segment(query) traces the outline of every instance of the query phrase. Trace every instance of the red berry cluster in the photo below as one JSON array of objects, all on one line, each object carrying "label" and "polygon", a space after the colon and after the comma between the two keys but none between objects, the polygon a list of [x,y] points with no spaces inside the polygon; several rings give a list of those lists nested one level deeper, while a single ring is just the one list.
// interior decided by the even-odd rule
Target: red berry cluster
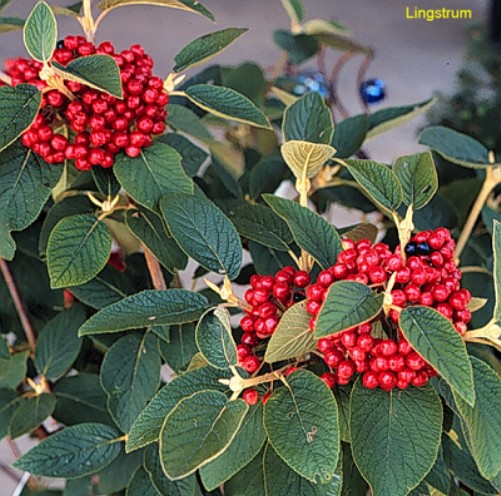
[{"label": "red berry cluster", "polygon": [[[395,273],[395,284],[391,292],[394,309],[390,310],[387,320],[381,313],[372,321],[335,335],[320,339],[318,343],[318,350],[323,354],[325,363],[332,371],[321,376],[331,388],[334,384],[347,384],[355,373],[363,374],[362,382],[365,387],[389,390],[395,387],[422,386],[436,373],[430,365],[425,362],[405,339],[398,327],[399,310],[411,305],[422,305],[432,307],[452,321],[457,331],[463,335],[472,316],[466,306],[471,298],[469,291],[460,287],[461,272],[457,267],[453,259],[455,244],[447,229],[440,228],[433,231],[422,232],[413,237],[405,248],[407,260],[403,260],[399,246],[393,253],[387,245],[380,243],[374,245],[368,240],[362,240],[357,243],[350,240],[343,241],[346,249],[340,253],[336,264],[320,273],[316,282],[307,288],[306,293],[308,299],[307,310],[313,317],[309,324],[313,331],[328,289],[335,281],[348,280],[369,284],[376,290],[384,291],[388,280]],[[396,335],[396,340],[371,336],[375,321],[382,321]]]},{"label": "red berry cluster", "polygon": [[311,283],[310,275],[304,271],[299,271],[288,265],[272,276],[253,275],[250,282],[252,287],[247,290],[244,296],[245,301],[250,307],[240,322],[243,333],[240,343],[237,348],[240,365],[250,374],[254,373],[260,367],[260,361],[254,350],[260,343],[268,339],[274,332],[284,311],[296,302],[305,299],[304,289]]},{"label": "red berry cluster", "polygon": [[[41,111],[32,125],[22,136],[22,142],[49,163],[59,163],[73,159],[77,170],[89,170],[94,166],[111,167],[114,163],[115,155],[122,151],[130,157],[137,157],[142,149],[152,144],[152,136],[165,132],[166,106],[169,100],[161,78],[152,76],[153,60],[138,43],[117,54],[111,42],[103,42],[97,47],[80,36],[69,36],[59,43],[52,59],[63,65],[77,58],[95,54],[105,54],[113,57],[119,66],[123,89],[123,99],[118,99],[108,94],[88,87],[78,82],[66,81],[65,85],[75,98],[71,100],[59,90],[46,91],[43,96]],[[6,72],[11,77],[13,86],[22,83],[33,84],[43,91],[47,83],[41,80],[39,75],[43,65],[36,61],[21,58],[7,62]]]}]

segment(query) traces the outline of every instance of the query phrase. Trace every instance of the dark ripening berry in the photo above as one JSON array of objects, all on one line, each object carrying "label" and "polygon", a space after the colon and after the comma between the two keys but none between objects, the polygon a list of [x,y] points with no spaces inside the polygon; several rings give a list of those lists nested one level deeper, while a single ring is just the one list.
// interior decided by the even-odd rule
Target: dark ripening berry
[{"label": "dark ripening berry", "polygon": [[405,247],[405,252],[407,256],[411,256],[416,254],[417,252],[417,243],[415,242],[409,242]]},{"label": "dark ripening berry", "polygon": [[420,255],[428,255],[431,251],[430,244],[429,246],[428,242],[422,242],[417,244],[417,253]]},{"label": "dark ripening berry", "polygon": [[305,294],[300,292],[295,292],[293,296],[293,300],[294,302],[298,302],[302,301],[307,298],[306,297]]}]

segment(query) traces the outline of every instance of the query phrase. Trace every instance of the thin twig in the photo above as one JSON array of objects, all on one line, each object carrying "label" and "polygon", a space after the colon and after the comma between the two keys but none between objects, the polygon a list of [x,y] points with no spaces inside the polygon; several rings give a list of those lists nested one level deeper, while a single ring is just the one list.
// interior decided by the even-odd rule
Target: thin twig
[{"label": "thin twig", "polygon": [[[360,88],[371,63],[372,63],[373,55],[369,54],[362,61],[357,74],[357,88]],[[364,111],[368,113],[368,105],[359,93],[359,98]]]},{"label": "thin twig", "polygon": [[354,52],[346,52],[338,58],[332,70],[331,77],[331,81],[329,87],[329,96],[330,104],[335,106],[339,111],[344,119],[349,118],[349,113],[341,102],[338,91],[338,85],[340,73],[344,65],[354,56]]},{"label": "thin twig", "polygon": [[3,258],[0,258],[0,269],[1,271],[12,299],[26,336],[29,347],[32,353],[35,351],[36,343],[35,331],[29,319],[23,302],[13,277],[7,264]]},{"label": "thin twig", "polygon": [[145,258],[150,275],[153,285],[156,290],[166,290],[167,286],[159,263],[155,256],[151,252],[143,243],[142,247],[144,251]]}]

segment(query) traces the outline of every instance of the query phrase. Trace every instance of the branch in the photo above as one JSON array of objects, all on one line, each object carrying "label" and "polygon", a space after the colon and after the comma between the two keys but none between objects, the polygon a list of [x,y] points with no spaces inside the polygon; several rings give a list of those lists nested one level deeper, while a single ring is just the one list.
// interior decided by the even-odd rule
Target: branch
[{"label": "branch", "polygon": [[156,290],[166,290],[167,286],[159,263],[155,256],[151,252],[143,243],[142,247],[144,251],[144,255],[153,285]]},{"label": "branch", "polygon": [[12,299],[28,342],[31,352],[34,353],[36,346],[36,338],[34,329],[28,317],[25,307],[6,261],[2,258],[0,258],[0,269],[1,271]]}]

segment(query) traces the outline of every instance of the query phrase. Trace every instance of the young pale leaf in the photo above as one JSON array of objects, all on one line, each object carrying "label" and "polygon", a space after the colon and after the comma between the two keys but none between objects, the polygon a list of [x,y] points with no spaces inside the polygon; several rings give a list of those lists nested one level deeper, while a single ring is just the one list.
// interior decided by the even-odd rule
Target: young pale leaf
[{"label": "young pale leaf", "polygon": [[377,236],[379,232],[377,226],[369,223],[362,223],[357,225],[342,233],[343,237],[347,238],[357,243],[363,239],[367,239],[374,243],[376,242]]},{"label": "young pale leaf", "polygon": [[329,482],[332,478],[338,462],[340,447],[337,403],[332,393],[325,383],[316,375],[308,371],[298,371],[287,377],[288,386],[276,389],[265,405],[264,412],[264,424],[270,443],[281,458],[297,473],[315,484]]},{"label": "young pale leaf", "polygon": [[147,471],[141,466],[134,474],[132,479],[127,488],[125,496],[159,496],[160,494],[157,490],[153,484]]},{"label": "young pale leaf", "polygon": [[93,474],[110,464],[120,453],[123,447],[117,438],[119,434],[114,428],[104,424],[96,423],[84,423],[66,428],[50,436],[30,450],[14,463],[15,468],[29,472],[34,475],[40,476],[62,478],[75,478]]},{"label": "young pale leaf", "polygon": [[309,496],[340,496],[342,487],[343,476],[340,467],[338,467],[329,482],[322,484],[315,484],[302,477],[285,463],[271,446],[267,445],[265,449],[263,464],[264,473],[265,493],[266,496],[290,496],[294,495]]},{"label": "young pale leaf", "polygon": [[403,390],[386,391],[379,389],[370,390],[362,386],[359,379],[353,387],[351,398],[351,434],[353,457],[362,475],[370,483],[374,496],[405,496],[420,483],[435,463],[439,447],[442,425],[442,407],[439,397],[430,385],[418,388],[413,387]]},{"label": "young pale leaf", "polygon": [[186,267],[187,261],[186,255],[181,250],[173,238],[168,234],[161,218],[156,214],[143,208],[139,207],[138,210],[128,210],[126,217],[126,223],[129,228],[136,237],[143,242],[146,247],[152,252],[161,264],[170,272],[174,274],[178,270],[182,270]]},{"label": "young pale leaf", "polygon": [[238,360],[236,344],[233,338],[229,312],[223,308],[219,307],[214,310],[209,310],[199,321],[196,328],[196,340],[198,347],[208,364],[215,368],[224,370],[237,365]]},{"label": "young pale leaf", "polygon": [[103,333],[116,332],[133,329],[138,329],[155,325],[168,325],[179,324],[197,320],[207,308],[208,300],[203,296],[197,293],[182,289],[172,289],[164,291],[146,290],[132,295],[99,311],[80,327],[79,336]]},{"label": "young pale leaf", "polygon": [[176,64],[172,71],[178,73],[204,62],[225,49],[229,45],[249,29],[228,28],[222,30],[207,34],[196,39],[183,48],[174,58]]},{"label": "young pale leaf", "polygon": [[119,158],[114,168],[117,179],[127,192],[140,204],[152,210],[157,210],[160,199],[171,193],[180,193],[193,194],[194,189],[192,181],[185,173],[181,165],[182,158],[176,150],[166,144],[157,141],[151,146],[143,150],[138,158],[131,158],[124,155]]},{"label": "young pale leaf", "polygon": [[287,225],[281,218],[268,208],[260,204],[251,205],[247,204],[232,212],[231,219],[240,235],[261,244],[280,251],[288,251],[293,237]]},{"label": "young pale leaf", "polygon": [[123,98],[122,81],[121,83],[120,70],[116,61],[109,55],[96,54],[78,58],[70,62],[65,66],[55,62],[52,64],[58,74],[66,80],[82,83],[87,86],[109,94],[119,99]]},{"label": "young pale leaf", "polygon": [[492,166],[489,163],[488,150],[480,142],[469,136],[451,129],[441,126],[434,126],[424,129],[421,133],[419,139],[419,143],[429,147],[447,160],[451,162],[467,168],[480,169]]},{"label": "young pale leaf", "polygon": [[289,308],[283,315],[267,346],[265,356],[265,362],[272,363],[293,358],[306,354],[316,349],[316,340],[309,326],[311,316],[306,310],[306,302],[304,301]]},{"label": "young pale leaf", "polygon": [[35,366],[39,374],[50,380],[55,381],[66,373],[76,359],[80,351],[82,341],[78,336],[78,330],[86,319],[86,313],[84,307],[78,304],[73,305],[71,309],[63,311],[58,314],[44,326],[38,338],[35,356]]},{"label": "young pale leaf", "polygon": [[116,341],[106,353],[102,364],[100,378],[103,389],[108,395],[107,407],[110,413],[117,424],[124,432],[128,432],[137,417],[157,390],[160,382],[160,368],[161,364],[157,337],[150,333],[146,333],[142,336],[134,334],[126,336]]},{"label": "young pale leaf", "polygon": [[202,367],[202,368],[187,372],[175,378],[157,393],[135,421],[130,430],[126,445],[126,452],[130,452],[148,445],[158,440],[163,423],[166,417],[173,408],[183,399],[197,392],[208,390],[224,391],[228,388],[219,383],[219,379],[228,375],[219,370],[208,367]]},{"label": "young pale leaf", "polygon": [[385,165],[369,160],[348,160],[346,163],[349,171],[357,182],[369,196],[373,201],[385,210],[391,212],[396,211],[401,204],[403,199],[402,188],[397,178],[390,168]]},{"label": "young pale leaf", "polygon": [[186,195],[176,194],[162,200],[160,207],[170,231],[182,249],[192,258],[205,268],[220,274],[225,274],[232,280],[238,276],[242,262],[242,246],[238,234],[229,219],[211,201]]},{"label": "young pale leaf", "polygon": [[332,147],[326,144],[314,143],[298,140],[292,140],[285,143],[281,146],[281,153],[286,163],[297,179],[305,177],[310,178],[314,177],[329,158],[333,156],[336,150]]},{"label": "young pale leaf", "polygon": [[98,4],[98,8],[104,11],[124,6],[133,5],[154,5],[172,8],[203,15],[213,21],[215,20],[213,14],[205,7],[196,0],[103,0]]},{"label": "young pale leaf", "polygon": [[94,278],[105,266],[108,260],[112,243],[112,237],[109,229],[104,222],[99,221],[94,215],[80,214],[64,218],[58,222],[50,235],[47,250],[47,262],[52,288],[55,289],[84,284]]},{"label": "young pale leaf", "polygon": [[196,84],[187,88],[185,92],[187,97],[197,106],[219,117],[267,129],[271,129],[271,125],[268,119],[262,111],[248,98],[235,90],[228,88],[219,86],[204,84]]},{"label": "young pale leaf", "polygon": [[417,154],[398,158],[393,167],[393,171],[399,180],[403,191],[403,200],[406,205],[412,205],[414,210],[422,209],[431,199],[437,190],[438,186],[438,178],[432,154],[428,152]]},{"label": "young pale leaf", "polygon": [[282,127],[284,137],[284,141],[295,140],[330,145],[334,130],[334,125],[331,112],[318,92],[311,92],[306,94],[297,100],[285,110]]},{"label": "young pale leaf", "polygon": [[275,213],[284,219],[287,223],[297,244],[314,258],[322,268],[326,269],[336,263],[338,254],[342,251],[342,242],[335,228],[319,215],[307,208],[301,206],[293,201],[268,194],[262,196]]},{"label": "young pale leaf", "polygon": [[265,442],[266,436],[263,426],[263,407],[260,401],[255,405],[250,407],[236,436],[228,448],[218,458],[200,468],[200,474],[204,487],[211,491],[215,489],[239,472],[240,470],[251,462],[261,450]]},{"label": "young pale leaf", "polygon": [[374,317],[382,310],[384,295],[373,292],[368,286],[357,282],[345,281],[340,281],[333,284],[328,291],[326,299],[319,314],[314,334],[318,338],[338,333],[361,324],[368,321]]},{"label": "young pale leaf", "polygon": [[25,46],[31,57],[40,62],[48,62],[51,58],[55,50],[58,35],[57,30],[57,23],[53,12],[49,6],[45,1],[41,1],[36,4],[25,23],[23,34],[24,42]]},{"label": "young pale leaf", "polygon": [[406,338],[413,347],[427,362],[433,366],[444,379],[468,404],[473,405],[475,401],[475,391],[473,385],[472,367],[463,340],[448,319],[434,309],[422,306],[413,306],[405,309],[401,312],[399,321],[401,329]]},{"label": "young pale leaf", "polygon": [[37,427],[48,417],[54,412],[56,405],[56,395],[43,393],[43,394],[24,400],[19,406],[12,416],[9,426],[9,436],[14,439],[30,432]]},{"label": "young pale leaf", "polygon": [[283,6],[292,21],[296,24],[301,23],[304,17],[304,6],[302,0],[281,0]]},{"label": "young pale leaf", "polygon": [[336,125],[331,145],[336,149],[335,156],[341,158],[348,158],[356,153],[362,145],[365,139],[368,130],[369,122],[368,116],[365,114],[361,114],[344,120]]},{"label": "young pale leaf", "polygon": [[475,404],[473,408],[453,391],[456,404],[466,424],[471,444],[472,452],[480,472],[486,479],[492,479],[501,469],[501,432],[499,428],[501,421],[499,406],[501,402],[501,380],[498,374],[488,365],[480,359],[472,357],[473,373],[475,388]]},{"label": "young pale leaf", "polygon": [[166,475],[172,480],[182,479],[216,458],[226,450],[236,435],[248,410],[248,406],[243,400],[229,401],[223,393],[215,391],[201,391],[181,400],[165,419],[160,436],[160,446],[161,464]]},{"label": "young pale leaf", "polygon": [[369,115],[369,130],[367,134],[367,139],[377,136],[401,125],[419,115],[429,110],[429,109],[437,101],[433,98],[416,104],[407,106],[386,108]]},{"label": "young pale leaf", "polygon": [[2,151],[15,141],[25,130],[31,126],[40,108],[41,102],[41,93],[35,86],[27,84],[20,84],[14,87],[6,86],[0,87],[0,151]]}]

